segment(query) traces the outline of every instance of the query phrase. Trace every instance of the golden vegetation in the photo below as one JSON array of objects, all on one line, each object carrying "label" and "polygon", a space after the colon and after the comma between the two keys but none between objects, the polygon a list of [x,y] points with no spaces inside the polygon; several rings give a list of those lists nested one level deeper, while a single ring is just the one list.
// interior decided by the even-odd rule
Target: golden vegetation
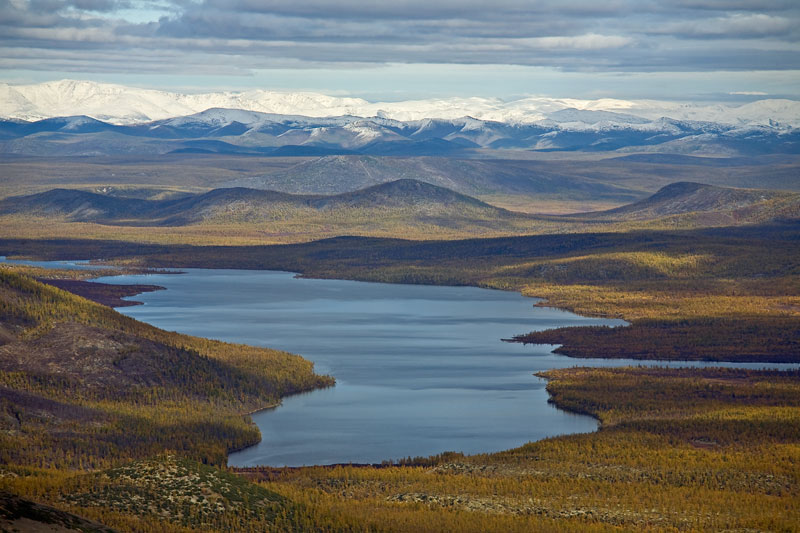
[{"label": "golden vegetation", "polygon": [[[127,384],[129,395],[114,399],[104,387],[70,375],[55,377],[9,367],[3,372],[0,388],[6,395],[0,404],[2,488],[131,531],[229,530],[406,531],[690,531],[753,530],[792,531],[800,521],[800,376],[797,371],[781,373],[738,370],[576,369],[548,372],[548,388],[557,406],[598,417],[603,427],[598,433],[549,439],[497,454],[468,457],[450,454],[397,466],[245,470],[241,474],[261,484],[262,493],[246,484],[237,489],[249,502],[242,507],[228,503],[238,498],[216,489],[234,482],[216,470],[204,476],[216,479],[197,495],[180,481],[202,475],[196,462],[178,465],[162,452],[222,465],[227,451],[257,439],[257,431],[240,413],[275,400],[280,394],[327,383],[292,355],[164,333],[14,273],[3,277],[0,315],[8,317],[0,334],[18,336],[40,347],[43,356],[64,337],[76,337],[74,329],[59,335],[65,319],[80,327],[78,337],[94,338],[93,328],[109,328],[127,356],[140,357],[145,342],[161,343],[173,369],[190,360],[202,379],[177,372],[167,383]],[[421,243],[396,240],[344,239],[286,247],[148,246],[98,240],[2,242],[8,253],[48,254],[52,257],[107,257],[136,266],[184,266],[274,268],[318,276],[396,282],[467,284],[517,291],[583,314],[625,318],[633,325],[625,328],[576,328],[524,335],[520,340],[565,344],[560,350],[572,356],[773,361],[797,361],[800,356],[800,254],[796,223],[779,226],[702,231],[593,234]],[[194,496],[198,502],[220,502],[216,511],[204,503],[195,513],[183,504]],[[160,458],[121,466],[122,459]],[[153,482],[152,471],[164,472],[165,483]],[[113,504],[102,508],[92,504],[98,498]],[[163,494],[175,494],[174,504],[163,502]],[[131,475],[117,476],[118,468],[130,468]],[[74,470],[106,468],[87,475]],[[22,401],[35,408],[15,409]],[[250,500],[272,503],[252,507]]]},{"label": "golden vegetation", "polygon": [[264,486],[290,498],[314,513],[312,524],[334,524],[343,530],[428,531],[596,531],[753,530],[791,531],[800,519],[796,502],[800,492],[800,378],[799,372],[762,372],[730,369],[672,370],[654,368],[600,369],[577,368],[547,372],[548,388],[557,406],[597,416],[603,423],[598,433],[547,439],[498,454],[463,457],[452,455],[435,459],[433,466],[370,468],[347,467],[249,471],[248,476],[263,479]]},{"label": "golden vegetation", "polygon": [[309,276],[390,282],[471,285],[519,291],[528,296],[546,298],[546,303],[582,314],[627,319],[632,325],[626,328],[575,328],[522,335],[518,340],[562,345],[559,352],[578,357],[617,357],[643,359],[770,361],[797,361],[800,356],[800,259],[796,224],[680,232],[598,233],[452,241],[416,241],[343,238],[292,246],[242,247],[133,245],[117,241],[0,241],[8,253],[42,255],[61,259],[73,254],[112,258],[131,267],[192,267],[273,269],[299,272]]},{"label": "golden vegetation", "polygon": [[258,442],[259,432],[244,413],[277,404],[281,396],[332,384],[332,378],[315,375],[312,363],[285,352],[209,340],[164,331],[128,318],[110,309],[6,269],[0,270],[0,314],[7,344],[0,346],[0,415],[7,430],[0,434],[0,458],[5,463],[64,468],[93,468],[115,464],[127,459],[172,450],[210,463],[224,464],[228,451]]},{"label": "golden vegetation", "polygon": [[16,468],[5,471],[0,487],[127,531],[304,531],[716,531],[727,530],[792,531],[800,519],[796,504],[800,490],[800,373],[720,369],[679,369],[643,368],[601,369],[575,368],[545,372],[553,401],[561,407],[593,415],[603,422],[599,432],[546,439],[501,453],[467,457],[451,453],[403,466],[241,469],[241,477],[172,456],[161,456],[89,474]]},{"label": "golden vegetation", "polygon": [[[800,377],[796,371],[783,373],[730,370],[576,369],[550,372],[548,388],[558,406],[595,416],[603,422],[599,433],[549,439],[497,454],[465,457],[455,454],[411,462],[406,466],[247,470],[242,473],[276,496],[263,511],[221,502],[222,509],[205,514],[180,507],[193,494],[177,491],[174,505],[163,502],[162,491],[176,490],[173,483],[140,486],[101,472],[85,476],[60,470],[11,467],[0,485],[17,493],[130,531],[249,529],[242,516],[253,517],[254,530],[381,531],[558,531],[791,530],[800,520],[795,503],[800,495]],[[634,325],[612,331],[638,332],[629,340],[649,357],[663,355],[668,336],[710,336],[709,345],[720,359],[735,358],[735,346],[770,345],[770,337],[794,342],[798,313],[798,249],[787,228],[756,234],[647,234],[629,237],[599,235],[420,244],[405,241],[341,240],[282,248],[136,248],[107,242],[34,243],[34,250],[94,251],[93,256],[134,258],[139,266],[241,266],[288,269],[325,277],[348,277],[380,281],[467,284],[518,290],[579,312],[624,317]],[[223,462],[224,446],[200,449],[190,442],[246,442],[248,426],[235,417],[211,421],[196,400],[165,402],[165,391],[152,392],[155,398],[108,407],[108,399],[88,397],[79,406],[119,417],[127,435],[139,435],[132,458],[158,454],[166,447],[180,456]],[[76,466],[73,456],[80,446],[64,446],[57,436],[84,427],[82,410],[41,441],[33,433],[3,443],[3,448],[31,443],[36,455],[67,453],[49,466],[114,467],[101,458],[119,451],[103,447],[102,430],[85,438],[95,446]],[[22,305],[16,322],[31,332],[40,321],[59,318],[61,292],[48,289],[39,295],[50,310]],[[125,333],[147,337],[150,326],[128,325],[70,299],[77,320],[90,325],[103,318]],[[595,331],[577,328],[565,334],[566,350],[589,346],[595,355],[619,340],[600,342]],[[45,396],[72,385],[8,374],[5,379],[19,389]],[[238,347],[220,360],[257,371],[260,350]],[[170,333],[171,346],[208,354],[225,348]],[[163,457],[152,462],[134,463],[134,471],[177,471]],[[134,494],[143,498],[126,505],[95,507],[93,500],[131,502]],[[208,400],[216,406],[231,405],[231,398]],[[26,278],[18,278],[28,291],[39,288]],[[212,491],[196,501],[212,501],[221,492]],[[167,445],[161,434],[176,435]],[[176,419],[187,423],[176,429]]]}]

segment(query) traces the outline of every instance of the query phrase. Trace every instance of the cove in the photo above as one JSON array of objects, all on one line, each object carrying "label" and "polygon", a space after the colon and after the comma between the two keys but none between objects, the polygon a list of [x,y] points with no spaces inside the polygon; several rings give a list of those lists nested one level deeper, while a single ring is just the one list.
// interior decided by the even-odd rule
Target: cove
[{"label": "cove", "polygon": [[[598,425],[594,419],[561,411],[549,404],[544,380],[532,375],[541,370],[574,366],[618,366],[642,361],[571,359],[551,353],[553,346],[506,343],[500,339],[544,328],[600,324],[619,326],[625,322],[582,317],[562,310],[533,306],[538,301],[516,293],[467,287],[416,286],[297,278],[292,272],[186,269],[182,275],[157,274],[100,278],[105,283],[162,285],[168,289],[134,296],[145,305],[119,309],[122,313],[164,329],[227,341],[271,347],[297,353],[314,362],[317,372],[332,374],[338,381],[335,387],[285,398],[280,407],[252,414],[263,440],[257,445],[229,455],[230,466],[292,466],[345,463],[372,463],[457,450],[468,454],[500,451],[554,435],[594,431]],[[764,365],[728,365],[758,368]],[[699,365],[683,362],[672,366]]]}]

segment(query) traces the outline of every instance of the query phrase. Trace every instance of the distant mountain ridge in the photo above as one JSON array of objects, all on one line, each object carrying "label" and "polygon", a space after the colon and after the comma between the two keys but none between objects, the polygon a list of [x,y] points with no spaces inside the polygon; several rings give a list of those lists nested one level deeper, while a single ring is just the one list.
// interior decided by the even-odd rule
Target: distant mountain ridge
[{"label": "distant mountain ridge", "polygon": [[317,117],[264,113],[234,109],[213,108],[196,114],[139,124],[121,125],[100,121],[87,116],[58,117],[32,122],[17,120],[0,121],[0,153],[43,156],[64,156],[178,153],[301,156],[345,155],[352,154],[383,156],[459,156],[480,157],[483,150],[664,152],[681,154],[756,155],[768,153],[800,153],[800,129],[786,126],[740,125],[668,119],[648,120],[623,117],[620,122],[608,122],[606,112],[568,110],[564,116],[571,117],[575,114],[592,117],[589,122],[558,122],[550,120],[526,123],[510,123],[465,117],[449,119],[426,119],[403,121],[382,117],[365,118],[352,115]]},{"label": "distant mountain ridge", "polygon": [[585,100],[566,98],[528,97],[507,102],[496,98],[472,97],[437,98],[396,102],[369,102],[360,98],[330,96],[318,93],[257,90],[219,92],[196,94],[160,91],[87,81],[61,80],[32,85],[0,84],[0,118],[31,121],[63,116],[84,115],[113,124],[136,124],[195,114],[213,108],[226,108],[284,115],[301,115],[314,117],[351,116],[385,118],[403,121],[473,117],[481,120],[515,124],[526,124],[538,122],[569,124],[572,128],[598,124],[633,124],[651,122],[664,117],[674,120],[712,122],[735,126],[800,127],[800,102],[782,99],[767,99],[739,105],[711,104],[696,104],[649,100],[629,100],[611,99]]},{"label": "distant mountain ridge", "polygon": [[298,194],[338,194],[400,179],[411,179],[425,182],[471,196],[494,194],[527,195],[580,194],[597,199],[611,199],[622,202],[637,199],[629,190],[609,184],[552,173],[548,170],[539,168],[535,170],[503,161],[491,160],[432,157],[400,158],[365,155],[332,155],[301,162],[288,168],[259,176],[234,180],[223,185],[280,191]]}]

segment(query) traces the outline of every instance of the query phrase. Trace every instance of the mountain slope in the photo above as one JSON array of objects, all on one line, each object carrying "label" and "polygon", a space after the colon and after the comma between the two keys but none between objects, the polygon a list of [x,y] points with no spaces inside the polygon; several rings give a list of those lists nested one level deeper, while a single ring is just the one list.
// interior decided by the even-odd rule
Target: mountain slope
[{"label": "mountain slope", "polygon": [[800,194],[788,192],[722,187],[690,182],[677,182],[664,187],[650,197],[635,203],[609,210],[600,212],[571,215],[570,218],[601,220],[632,221],[652,220],[689,214],[724,217],[730,218],[731,222],[745,223],[784,218],[796,218],[800,213]]},{"label": "mountain slope", "polygon": [[219,464],[224,462],[228,450],[258,441],[258,432],[241,417],[243,413],[275,404],[281,396],[331,384],[331,379],[313,374],[312,365],[298,356],[272,350],[229,344],[167,332],[122,315],[113,310],[32,279],[7,266],[0,269],[0,419],[0,444],[4,463],[50,467],[88,467],[118,463],[132,457],[144,457],[170,449]]},{"label": "mountain slope", "polygon": [[426,206],[446,208],[451,207],[471,207],[488,211],[499,215],[504,214],[505,210],[499,209],[479,200],[456,192],[446,188],[411,179],[401,179],[394,181],[380,184],[357,191],[321,198],[313,202],[314,206],[320,208],[410,208]]},{"label": "mountain slope", "polygon": [[97,221],[143,217],[152,209],[153,203],[147,200],[106,195],[81,190],[67,189],[53,189],[38,194],[8,198],[0,201],[0,213],[6,214],[13,213],[23,213],[35,216],[52,217],[64,217],[72,221]]}]

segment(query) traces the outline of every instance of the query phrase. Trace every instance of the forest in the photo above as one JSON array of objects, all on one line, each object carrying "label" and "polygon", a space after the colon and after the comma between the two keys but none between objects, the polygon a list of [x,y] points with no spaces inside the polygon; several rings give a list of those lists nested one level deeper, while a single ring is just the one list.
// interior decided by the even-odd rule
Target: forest
[{"label": "forest", "polygon": [[[800,491],[800,376],[796,370],[778,372],[730,369],[574,368],[543,373],[553,405],[599,419],[599,432],[550,438],[499,453],[467,456],[451,452],[374,465],[346,465],[297,468],[227,468],[227,454],[261,439],[247,413],[278,405],[285,395],[333,385],[335,376],[321,376],[301,357],[270,349],[230,344],[163,331],[126,317],[99,303],[118,305],[121,297],[160,287],[115,287],[84,283],[88,277],[195,267],[284,270],[310,277],[403,283],[474,286],[513,291],[535,299],[532,304],[559,307],[584,315],[626,319],[628,326],[613,328],[582,327],[525,333],[506,341],[549,344],[579,365],[584,357],[783,363],[800,362],[800,230],[790,195],[783,217],[724,225],[733,210],[667,216],[657,221],[578,216],[568,232],[549,231],[559,225],[546,217],[543,234],[472,236],[469,226],[428,236],[387,226],[385,234],[288,237],[283,240],[217,224],[166,227],[156,238],[142,238],[146,228],[42,218],[35,224],[11,214],[1,220],[0,255],[52,260],[97,259],[103,267],[93,272],[14,266],[0,267],[0,528],[12,529],[34,515],[43,522],[96,531],[628,531],[792,531],[800,521],[796,504]],[[740,197],[738,191],[705,191],[704,203]],[[624,213],[651,213],[664,205],[651,199]],[[692,209],[696,195],[679,199]]]},{"label": "forest", "polygon": [[0,448],[3,463],[50,469],[97,468],[172,450],[205,463],[224,465],[228,452],[259,441],[259,432],[244,414],[251,411],[276,405],[284,395],[334,384],[331,377],[315,375],[311,363],[297,356],[273,350],[230,344],[162,331],[124,316],[112,310],[4,267],[0,272],[1,310],[5,342],[0,348],[0,382],[2,386],[4,431]]}]

